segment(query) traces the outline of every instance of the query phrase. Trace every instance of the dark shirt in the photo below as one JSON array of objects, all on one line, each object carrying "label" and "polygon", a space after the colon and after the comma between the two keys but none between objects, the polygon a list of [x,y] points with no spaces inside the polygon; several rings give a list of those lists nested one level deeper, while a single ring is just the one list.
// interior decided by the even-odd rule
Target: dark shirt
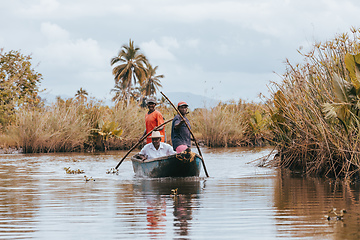
[{"label": "dark shirt", "polygon": [[[172,141],[173,149],[176,150],[176,148],[180,145],[186,145],[189,147],[191,147],[191,134],[185,123],[181,124],[179,128],[176,130],[174,127],[175,125],[179,123],[182,119],[179,115],[176,115],[173,120],[172,123],[171,139]],[[186,121],[190,128],[191,128],[189,120],[185,117],[184,117]]]}]

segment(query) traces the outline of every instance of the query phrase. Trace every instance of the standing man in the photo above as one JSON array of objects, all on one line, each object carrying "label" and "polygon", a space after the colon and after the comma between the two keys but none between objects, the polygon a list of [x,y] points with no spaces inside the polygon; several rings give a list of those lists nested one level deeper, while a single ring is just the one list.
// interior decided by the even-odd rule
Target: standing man
[{"label": "standing man", "polygon": [[[159,111],[155,110],[156,102],[156,100],[152,98],[149,98],[147,101],[148,112],[145,116],[145,122],[146,128],[142,137],[144,136],[156,127],[163,123],[164,123],[164,119],[162,115]],[[161,142],[164,142],[165,140],[164,135],[165,137],[165,129],[163,125],[161,128],[157,129],[160,133],[162,135]],[[152,142],[151,137],[147,137],[147,144]]]},{"label": "standing man", "polygon": [[[189,147],[191,147],[191,134],[184,121],[179,114],[174,117],[174,118],[172,122],[172,128],[171,137],[173,148],[177,153],[179,153],[183,151]],[[178,103],[178,109],[181,115],[183,116],[187,123],[190,128],[190,123],[188,119],[187,119],[185,115],[187,114],[188,106],[186,102],[182,101]]]},{"label": "standing man", "polygon": [[145,145],[142,149],[139,154],[142,160],[149,159],[147,160],[151,159],[170,155],[177,153],[173,150],[172,146],[166,143],[161,142],[161,137],[163,137],[160,133],[159,131],[153,131],[150,137],[152,141],[151,143]]}]

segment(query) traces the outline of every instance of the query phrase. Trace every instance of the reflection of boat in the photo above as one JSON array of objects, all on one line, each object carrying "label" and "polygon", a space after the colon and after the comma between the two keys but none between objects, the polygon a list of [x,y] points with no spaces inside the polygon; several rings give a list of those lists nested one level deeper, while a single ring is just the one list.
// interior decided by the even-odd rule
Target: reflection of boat
[{"label": "reflection of boat", "polygon": [[178,189],[177,194],[190,195],[196,195],[200,194],[202,188],[201,183],[201,179],[197,177],[187,177],[185,178],[172,178],[152,179],[148,179],[144,178],[134,184],[133,187],[136,191],[140,192],[146,195],[157,196],[155,195],[161,196],[172,195],[172,189]]},{"label": "reflection of boat", "polygon": [[[146,211],[147,223],[147,228],[152,239],[160,239],[165,238],[167,223],[165,222],[173,222],[175,233],[183,239],[190,234],[189,233],[190,225],[193,218],[193,210],[198,208],[201,192],[205,185],[205,181],[203,181],[198,177],[186,177],[184,178],[158,178],[154,179],[144,178],[134,182],[133,188],[136,193],[140,193],[146,201],[147,206]],[[172,193],[172,189],[177,189],[177,194]],[[169,214],[173,207],[173,217]]]},{"label": "reflection of boat", "polygon": [[192,153],[188,154],[181,153],[148,160],[143,160],[138,157],[140,155],[135,155],[131,158],[133,166],[134,171],[137,175],[150,177],[154,178],[165,177],[186,177],[199,176],[201,165],[201,158],[198,154]]}]

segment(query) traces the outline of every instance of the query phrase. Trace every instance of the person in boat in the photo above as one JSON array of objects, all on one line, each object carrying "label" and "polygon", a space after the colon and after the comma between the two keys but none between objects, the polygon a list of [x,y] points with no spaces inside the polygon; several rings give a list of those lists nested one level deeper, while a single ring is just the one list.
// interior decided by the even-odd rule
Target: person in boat
[{"label": "person in boat", "polygon": [[[162,115],[159,111],[155,109],[156,104],[156,100],[153,98],[148,98],[147,101],[148,112],[145,116],[145,122],[146,128],[141,138],[143,137],[152,130],[156,127],[163,123],[164,123],[164,119]],[[161,142],[165,142],[165,129],[163,125],[161,128],[155,130],[161,131],[159,132],[164,136],[161,138]],[[152,139],[149,137],[147,137],[147,144],[151,143]]]},{"label": "person in boat", "polygon": [[172,140],[173,149],[178,153],[182,152],[187,149],[191,147],[191,135],[190,131],[186,125],[185,120],[190,128],[190,123],[186,116],[188,112],[188,105],[186,102],[182,101],[178,103],[178,109],[181,115],[184,117],[185,121],[183,120],[179,114],[175,116],[172,122],[171,140]]},{"label": "person in boat", "polygon": [[152,141],[151,143],[145,145],[142,149],[139,154],[139,157],[143,160],[147,159],[151,159],[166,156],[171,155],[176,153],[173,149],[171,145],[168,144],[160,141],[163,136],[159,131],[153,131],[150,137]]}]

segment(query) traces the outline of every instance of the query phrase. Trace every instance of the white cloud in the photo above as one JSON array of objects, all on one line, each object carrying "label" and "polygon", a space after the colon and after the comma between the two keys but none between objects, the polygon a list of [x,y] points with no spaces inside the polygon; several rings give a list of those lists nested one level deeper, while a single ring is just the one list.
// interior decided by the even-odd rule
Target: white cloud
[{"label": "white cloud", "polygon": [[173,37],[162,37],[161,41],[163,46],[167,49],[172,48],[179,48],[179,44],[177,40]]},{"label": "white cloud", "polygon": [[199,46],[200,42],[200,40],[198,39],[190,39],[185,41],[185,45],[191,48],[195,48]]},{"label": "white cloud", "polygon": [[47,45],[39,47],[38,52],[45,61],[45,65],[48,62],[52,64],[56,68],[59,66],[67,67],[69,69],[74,69],[83,70],[91,68],[95,68],[104,67],[104,63],[110,60],[105,59],[104,52],[100,47],[97,41],[91,38],[85,39],[80,38],[78,39],[71,39],[69,32],[55,24],[49,23],[43,23],[41,26],[41,33],[45,36],[47,40]]},{"label": "white cloud", "polygon": [[42,86],[50,90],[52,94],[61,95],[59,94],[66,93],[71,96],[81,87],[87,90],[90,94],[94,94],[96,97],[101,98],[108,94],[113,85],[113,80],[111,73],[110,59],[112,55],[108,50],[101,47],[97,41],[91,38],[84,39],[82,38],[73,38],[71,33],[56,24],[47,22],[41,24],[41,34],[46,39],[45,43],[36,49],[36,58],[41,59],[39,71],[43,73],[44,78]]},{"label": "white cloud", "polygon": [[[109,62],[123,44],[128,44],[129,37],[139,44],[141,49],[154,65],[159,65],[159,74],[164,74],[166,78],[162,82],[167,91],[174,91],[169,88],[196,92],[206,87],[208,93],[212,91],[221,98],[227,98],[239,92],[238,97],[253,94],[265,86],[272,71],[281,72],[285,67],[283,62],[287,58],[298,61],[303,60],[295,50],[302,45],[305,50],[316,41],[325,41],[333,38],[335,34],[348,31],[351,26],[359,27],[358,15],[360,3],[354,0],[321,0],[317,1],[309,0],[196,0],[171,1],[155,0],[151,1],[141,0],[126,1],[112,0],[99,1],[95,0],[13,0],[3,2],[0,11],[0,21],[7,24],[1,24],[0,48],[4,46],[6,51],[13,49],[21,51],[34,57],[35,63],[40,62],[39,70],[44,76],[44,84],[48,88],[54,87],[54,91],[71,91],[71,95],[81,86],[90,92],[105,92],[113,87],[113,79]],[[251,81],[239,84],[244,78]]]},{"label": "white cloud", "polygon": [[246,1],[247,0],[237,1],[188,1],[174,2],[157,6],[154,10],[159,19],[165,19],[186,24],[194,24],[208,21],[213,22],[222,22],[261,33],[279,37],[297,36],[307,29],[314,23],[318,23],[328,31],[333,31],[335,26],[349,27],[346,25],[352,17],[353,22],[357,23],[360,6],[354,1],[347,1],[325,0],[318,1],[306,0],[300,1],[276,0],[270,1],[266,0]]},{"label": "white cloud", "polygon": [[94,0],[30,0],[21,1],[17,0],[12,0],[4,7],[10,7],[19,18],[41,19],[45,18],[54,19],[81,19],[85,17],[101,17],[113,15],[133,16],[134,12],[138,11],[138,7],[131,3],[115,0],[101,0],[103,1]]},{"label": "white cloud", "polygon": [[58,42],[65,41],[69,41],[69,34],[68,32],[57,25],[49,22],[46,22],[41,24],[41,32],[51,43],[51,41]]},{"label": "white cloud", "polygon": [[158,44],[155,40],[151,40],[150,42],[145,42],[141,44],[140,43],[141,48],[144,52],[146,56],[148,56],[149,59],[162,60],[168,60],[173,61],[176,59],[175,57],[168,48],[170,47],[168,46],[175,44],[176,41],[170,40],[172,41],[163,40],[164,43],[165,41],[165,46],[162,46]]},{"label": "white cloud", "polygon": [[220,44],[218,48],[216,48],[217,53],[220,55],[225,56],[229,54],[229,46],[226,44],[222,44],[224,43]]},{"label": "white cloud", "polygon": [[188,92],[224,101],[231,99],[237,100],[241,98],[245,100],[253,100],[260,101],[257,96],[261,93],[269,98],[269,96],[267,84],[271,81],[279,81],[280,79],[274,72],[258,73],[228,72],[215,71],[205,71],[195,66],[190,68],[174,65],[172,66],[168,66],[167,71],[171,71],[165,73],[166,78],[163,82],[163,92]]},{"label": "white cloud", "polygon": [[23,15],[34,17],[35,16],[36,17],[45,15],[50,16],[57,11],[60,5],[58,1],[54,0],[41,0],[39,1],[27,1],[22,3],[24,3],[19,9],[19,13]]}]

